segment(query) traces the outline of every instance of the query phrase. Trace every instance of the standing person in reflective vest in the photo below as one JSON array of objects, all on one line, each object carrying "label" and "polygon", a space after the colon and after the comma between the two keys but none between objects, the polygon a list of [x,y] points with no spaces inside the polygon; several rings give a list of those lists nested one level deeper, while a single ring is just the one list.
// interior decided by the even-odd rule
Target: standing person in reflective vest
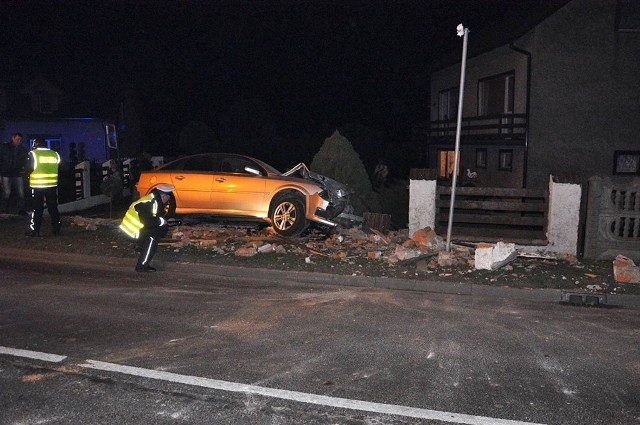
[{"label": "standing person in reflective vest", "polygon": [[31,216],[30,229],[27,233],[27,236],[40,236],[40,230],[42,222],[45,201],[51,220],[51,226],[53,235],[59,235],[61,226],[58,208],[57,192],[58,178],[58,167],[61,160],[59,154],[55,151],[47,148],[42,139],[36,138],[33,143],[33,148],[28,154],[30,172],[29,179],[29,184],[32,190],[32,197],[34,209]]},{"label": "standing person in reflective vest", "polygon": [[119,228],[130,237],[136,240],[141,250],[135,269],[138,272],[153,272],[157,270],[149,265],[155,254],[159,240],[167,234],[169,225],[175,220],[166,217],[172,216],[175,210],[175,200],[173,196],[174,186],[170,184],[159,184],[147,195],[142,197],[131,204]]}]

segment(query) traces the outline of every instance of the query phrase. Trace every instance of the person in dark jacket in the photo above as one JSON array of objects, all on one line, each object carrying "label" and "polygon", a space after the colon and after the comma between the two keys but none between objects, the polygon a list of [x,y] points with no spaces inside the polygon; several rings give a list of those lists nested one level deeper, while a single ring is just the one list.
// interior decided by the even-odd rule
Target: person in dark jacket
[{"label": "person in dark jacket", "polygon": [[157,270],[149,264],[154,256],[160,239],[166,235],[175,210],[175,200],[173,196],[174,186],[170,184],[159,184],[147,195],[142,197],[131,204],[121,223],[120,228],[123,232],[136,241],[141,250],[135,269],[138,272],[153,272]]},{"label": "person in dark jacket", "polygon": [[2,178],[0,184],[2,187],[2,198],[0,202],[0,211],[5,212],[9,212],[9,203],[12,192],[17,197],[17,211],[19,215],[27,215],[25,209],[24,178],[23,176],[27,162],[28,150],[22,146],[22,141],[23,137],[21,133],[14,133],[11,138],[11,142],[3,143],[0,149],[0,175]]}]

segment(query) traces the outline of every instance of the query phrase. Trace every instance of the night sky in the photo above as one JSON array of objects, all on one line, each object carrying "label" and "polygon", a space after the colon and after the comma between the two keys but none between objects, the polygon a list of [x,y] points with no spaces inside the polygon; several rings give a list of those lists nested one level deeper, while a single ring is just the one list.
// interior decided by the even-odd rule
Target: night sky
[{"label": "night sky", "polygon": [[94,115],[114,116],[114,100],[123,89],[133,89],[141,96],[148,119],[165,125],[164,134],[174,134],[191,119],[200,120],[215,128],[218,117],[239,99],[259,99],[267,108],[282,136],[304,132],[313,134],[325,128],[354,122],[382,130],[391,141],[406,137],[411,123],[428,117],[428,73],[460,55],[462,43],[454,31],[459,22],[470,28],[469,43],[470,53],[482,46],[507,42],[563,4],[567,0],[468,0],[446,1],[421,0],[405,1],[350,0],[328,1],[93,1],[3,1],[0,7],[0,83],[22,82],[41,74],[66,91],[84,100],[79,107]]}]

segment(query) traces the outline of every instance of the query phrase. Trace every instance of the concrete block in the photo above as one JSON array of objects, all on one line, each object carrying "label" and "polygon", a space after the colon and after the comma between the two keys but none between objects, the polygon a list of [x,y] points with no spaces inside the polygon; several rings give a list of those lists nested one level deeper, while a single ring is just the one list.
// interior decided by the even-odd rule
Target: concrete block
[{"label": "concrete block", "polygon": [[494,245],[482,243],[476,246],[475,255],[475,269],[480,270],[495,270],[513,261],[517,256],[515,245],[516,244],[499,242]]}]

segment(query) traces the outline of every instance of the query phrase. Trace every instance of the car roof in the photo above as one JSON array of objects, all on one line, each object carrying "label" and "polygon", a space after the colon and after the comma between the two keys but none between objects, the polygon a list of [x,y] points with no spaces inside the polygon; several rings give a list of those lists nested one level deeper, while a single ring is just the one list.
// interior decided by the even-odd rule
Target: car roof
[{"label": "car roof", "polygon": [[253,157],[246,155],[234,153],[225,153],[213,152],[211,153],[204,153],[187,155],[181,156],[158,167],[158,170],[169,168],[174,164],[179,161],[186,161],[192,158],[200,157],[204,157],[208,156],[214,158],[242,158],[257,163],[265,169],[270,173],[277,175],[283,175],[279,170],[267,163],[263,161]]}]

